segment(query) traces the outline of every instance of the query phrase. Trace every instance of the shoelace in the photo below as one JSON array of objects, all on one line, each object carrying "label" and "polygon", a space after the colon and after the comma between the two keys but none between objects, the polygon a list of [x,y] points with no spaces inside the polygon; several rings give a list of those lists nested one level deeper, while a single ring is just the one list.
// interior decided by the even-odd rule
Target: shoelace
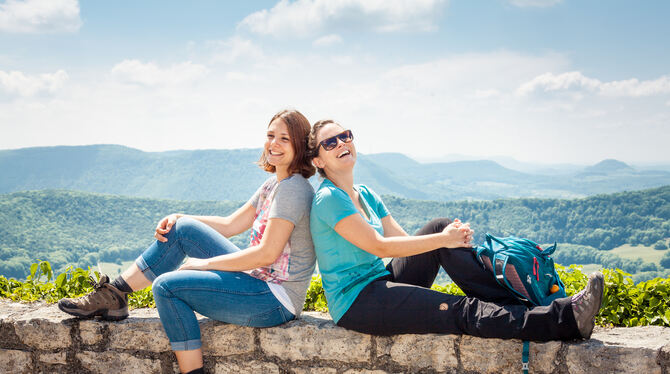
[{"label": "shoelace", "polygon": [[94,287],[95,290],[102,288],[102,282],[96,281],[96,280],[93,276],[89,275],[89,282],[92,287]]}]

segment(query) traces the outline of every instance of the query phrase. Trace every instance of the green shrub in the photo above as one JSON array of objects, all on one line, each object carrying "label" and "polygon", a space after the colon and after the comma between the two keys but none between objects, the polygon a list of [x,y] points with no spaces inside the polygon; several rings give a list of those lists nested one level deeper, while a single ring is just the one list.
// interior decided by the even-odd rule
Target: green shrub
[{"label": "green shrub", "polygon": [[312,276],[312,280],[309,287],[307,291],[305,302],[303,310],[308,311],[314,311],[327,312],[328,310],[327,303],[322,285],[321,276]]},{"label": "green shrub", "polygon": [[[670,326],[670,278],[655,278],[635,285],[630,275],[619,269],[603,269],[606,285],[602,308],[596,319],[596,324],[604,326],[640,326],[649,325]],[[99,273],[90,269],[85,270],[71,267],[53,279],[53,272],[49,263],[44,260],[30,265],[30,274],[24,282],[0,276],[0,298],[30,302],[40,300],[52,303],[64,297],[76,297],[84,295],[93,290],[88,278],[99,279]],[[573,265],[566,268],[557,264],[557,270],[566,287],[566,293],[570,296],[575,294],[585,287],[588,276],[581,271],[581,266]],[[313,276],[312,281],[307,291],[304,310],[327,311],[327,305],[320,276]],[[130,295],[129,304],[131,308],[156,307],[150,287]],[[442,286],[434,284],[431,288],[437,291],[457,295],[464,295],[459,287],[452,282]]]},{"label": "green shrub", "polygon": [[[69,266],[53,280],[53,272],[49,261],[39,261],[31,265],[30,273],[25,282],[21,282],[12,278],[8,279],[0,275],[0,297],[17,301],[33,302],[39,300],[43,300],[49,303],[53,303],[65,297],[77,297],[85,295],[93,290],[92,281],[98,281],[100,276],[99,272],[93,271],[90,267],[86,270]],[[155,307],[153,295],[149,286],[147,288],[133,293],[129,297],[129,304],[130,308]]]}]

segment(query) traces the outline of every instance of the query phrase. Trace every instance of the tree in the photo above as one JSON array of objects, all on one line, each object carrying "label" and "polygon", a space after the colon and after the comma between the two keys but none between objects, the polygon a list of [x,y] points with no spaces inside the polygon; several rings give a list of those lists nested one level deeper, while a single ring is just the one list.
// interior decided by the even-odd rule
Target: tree
[{"label": "tree", "polygon": [[670,251],[668,252],[666,252],[662,258],[661,257],[660,264],[661,266],[667,269],[670,269]]}]

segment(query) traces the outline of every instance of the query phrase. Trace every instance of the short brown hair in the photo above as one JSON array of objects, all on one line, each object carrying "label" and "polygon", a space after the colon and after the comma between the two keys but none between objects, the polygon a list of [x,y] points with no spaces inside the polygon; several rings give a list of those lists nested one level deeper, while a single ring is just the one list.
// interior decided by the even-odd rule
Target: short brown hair
[{"label": "short brown hair", "polygon": [[[304,178],[308,178],[315,174],[315,168],[311,163],[311,158],[308,157],[307,140],[310,133],[310,125],[306,117],[296,110],[286,109],[275,114],[269,122],[268,126],[277,119],[281,119],[286,125],[294,152],[294,157],[288,169],[290,174],[296,173],[300,173]],[[264,149],[257,163],[263,170],[273,173],[277,172],[275,166],[268,163],[266,150]]]},{"label": "short brown hair", "polygon": [[[318,156],[319,149],[319,145],[317,142],[317,135],[321,128],[329,124],[333,124],[337,125],[341,127],[339,123],[331,119],[326,119],[318,121],[313,125],[309,134],[308,141],[309,158],[310,162],[314,158]],[[327,176],[325,170],[317,167],[317,170],[320,176],[326,178]]]}]

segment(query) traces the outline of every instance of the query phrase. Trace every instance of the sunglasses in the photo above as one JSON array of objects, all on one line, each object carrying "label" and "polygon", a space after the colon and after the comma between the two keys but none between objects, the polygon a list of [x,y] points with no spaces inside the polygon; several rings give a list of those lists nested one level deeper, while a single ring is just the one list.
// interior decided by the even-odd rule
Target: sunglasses
[{"label": "sunglasses", "polygon": [[[319,146],[323,146],[324,151],[330,151],[336,148],[338,144],[338,139],[344,143],[350,143],[353,139],[353,134],[351,130],[345,130],[345,131],[334,136],[325,139],[320,142]],[[316,150],[318,151],[318,145]]]}]

